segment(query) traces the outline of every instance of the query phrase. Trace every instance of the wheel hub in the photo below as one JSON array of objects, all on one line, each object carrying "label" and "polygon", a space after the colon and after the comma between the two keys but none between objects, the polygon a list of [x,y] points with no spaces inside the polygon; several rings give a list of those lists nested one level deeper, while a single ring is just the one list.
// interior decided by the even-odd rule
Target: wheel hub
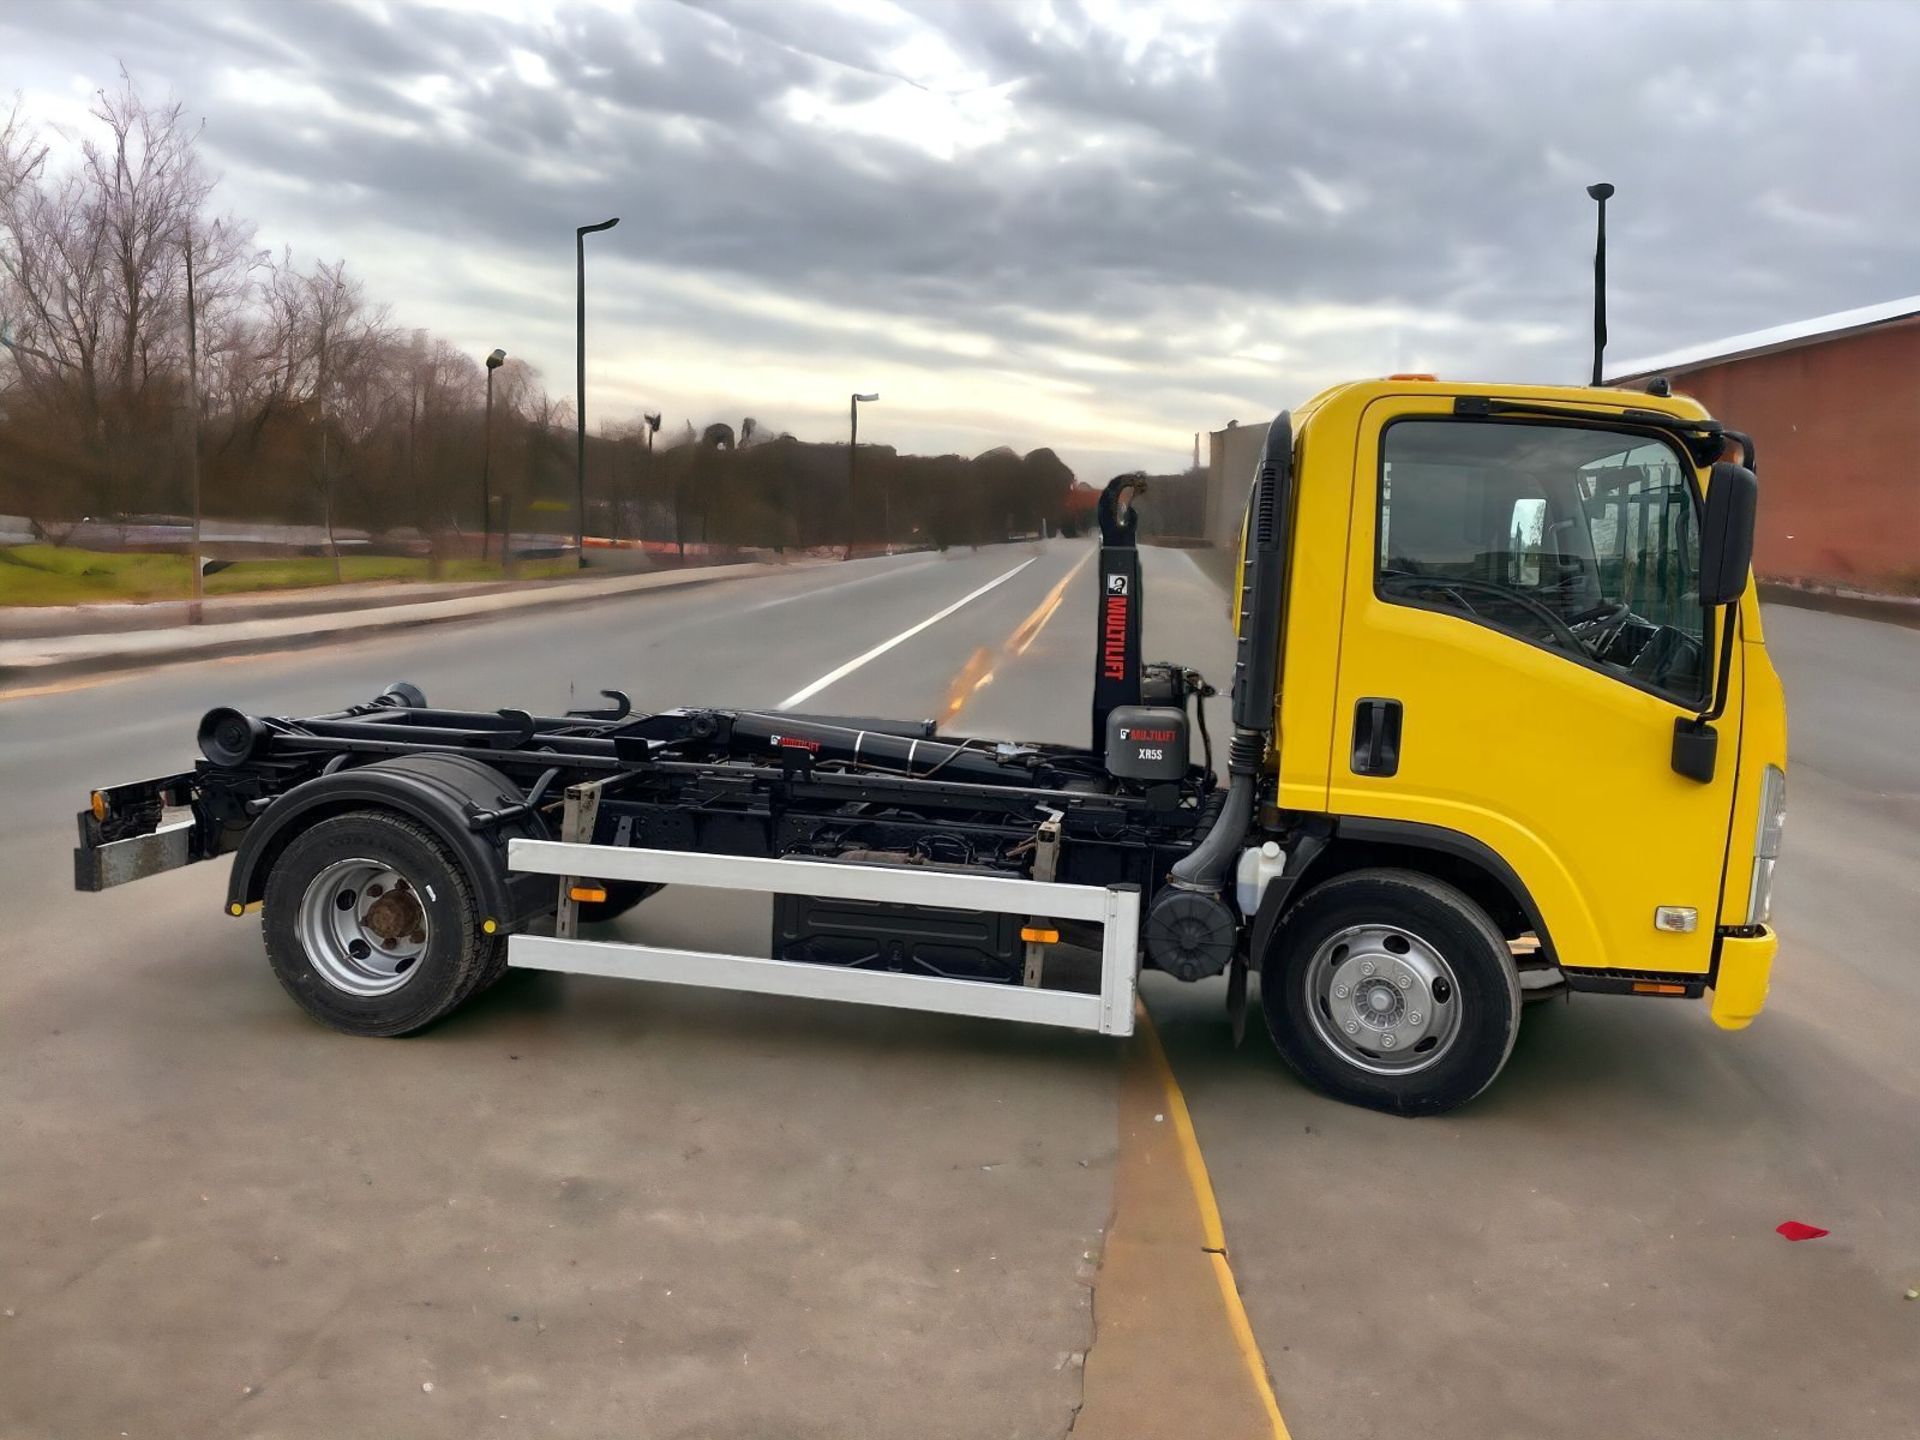
[{"label": "wheel hub", "polygon": [[410,880],[382,862],[368,859],[344,859],[331,864],[314,877],[301,898],[296,926],[299,941],[316,973],[331,987],[356,997],[373,998],[390,994],[408,982],[431,940],[428,916]]},{"label": "wheel hub", "polygon": [[368,893],[376,898],[361,916],[364,927],[378,937],[389,948],[402,939],[413,939],[420,930],[424,919],[423,909],[403,878],[383,892],[378,882],[368,887]]},{"label": "wheel hub", "polygon": [[1405,1014],[1405,1006],[1397,992],[1385,980],[1373,979],[1365,981],[1355,988],[1355,1010],[1361,1023],[1372,1029],[1390,1033]]},{"label": "wheel hub", "polygon": [[1346,1061],[1373,1073],[1403,1074],[1427,1068],[1447,1052],[1459,1027],[1458,982],[1451,967],[1437,948],[1409,931],[1385,924],[1347,928],[1324,941],[1308,964],[1305,978],[1309,1017],[1323,1041]]}]

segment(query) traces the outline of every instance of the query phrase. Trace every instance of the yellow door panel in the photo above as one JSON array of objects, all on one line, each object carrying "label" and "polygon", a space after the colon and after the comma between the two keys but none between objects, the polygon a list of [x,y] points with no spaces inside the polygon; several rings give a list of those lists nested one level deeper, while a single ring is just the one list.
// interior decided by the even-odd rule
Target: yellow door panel
[{"label": "yellow door panel", "polygon": [[[1498,425],[1511,433],[1512,422],[1453,418],[1446,398],[1374,402],[1358,420],[1337,705],[1328,761],[1330,811],[1438,826],[1473,837],[1501,855],[1528,888],[1563,965],[1704,973],[1711,963],[1739,741],[1737,721],[1721,721],[1720,759],[1710,785],[1684,779],[1670,767],[1674,720],[1700,707],[1676,696],[1708,662],[1689,646],[1705,624],[1686,593],[1685,546],[1699,532],[1682,476],[1699,477],[1677,453],[1671,470],[1641,437],[1533,424],[1525,435],[1472,436],[1428,422],[1389,442],[1391,419],[1421,412],[1452,427]],[[1355,748],[1358,707],[1381,699],[1399,703],[1397,765]],[[1740,657],[1736,653],[1728,715],[1740,715]]]}]

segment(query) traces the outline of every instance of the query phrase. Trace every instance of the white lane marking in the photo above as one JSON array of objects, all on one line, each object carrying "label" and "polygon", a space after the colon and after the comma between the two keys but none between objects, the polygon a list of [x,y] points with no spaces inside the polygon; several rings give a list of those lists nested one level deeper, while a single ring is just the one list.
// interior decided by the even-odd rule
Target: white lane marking
[{"label": "white lane marking", "polygon": [[952,604],[831,671],[780,702],[776,709],[788,710],[803,703],[827,687],[954,613],[969,603],[993,590],[1025,569],[1040,557],[1035,557],[1023,562],[971,592]]}]

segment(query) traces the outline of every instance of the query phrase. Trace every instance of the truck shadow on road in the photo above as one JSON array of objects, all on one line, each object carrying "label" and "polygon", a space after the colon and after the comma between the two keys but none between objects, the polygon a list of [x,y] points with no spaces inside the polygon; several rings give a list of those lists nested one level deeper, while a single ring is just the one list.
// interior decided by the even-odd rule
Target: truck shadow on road
[{"label": "truck shadow on road", "polygon": [[524,1035],[593,1049],[670,1038],[683,1045],[778,1049],[800,1059],[800,1052],[817,1052],[814,1058],[864,1056],[869,1064],[902,1052],[958,1066],[1018,1064],[1044,1070],[1084,1070],[1103,1080],[1117,1068],[1119,1058],[1110,1040],[1068,1031],[763,995],[747,995],[513,969],[490,990],[435,1026],[431,1034],[459,1043]]},{"label": "truck shadow on road", "polygon": [[[1589,1113],[1645,1117],[1650,1109],[1667,1109],[1682,1101],[1695,1123],[1736,1124],[1751,1111],[1755,1097],[1740,1068],[1722,1049],[1730,1039],[1714,1029],[1698,1003],[1673,1002],[1665,1006],[1629,998],[1583,996],[1528,1006],[1507,1069],[1483,1095],[1441,1121],[1467,1128],[1484,1121],[1559,1124],[1574,1105]],[[1245,1041],[1236,1052],[1224,1010],[1223,981],[1183,987],[1148,976],[1143,988],[1180,1082],[1197,1104],[1224,1090],[1258,1089],[1289,1117],[1295,1111],[1333,1118],[1351,1110],[1313,1092],[1285,1065],[1266,1032],[1259,1013],[1258,979],[1253,979]]]}]

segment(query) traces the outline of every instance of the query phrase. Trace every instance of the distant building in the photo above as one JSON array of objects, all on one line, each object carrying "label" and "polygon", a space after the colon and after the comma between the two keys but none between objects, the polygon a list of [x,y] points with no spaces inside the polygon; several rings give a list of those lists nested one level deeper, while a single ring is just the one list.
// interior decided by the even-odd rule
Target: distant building
[{"label": "distant building", "polygon": [[1212,545],[1232,549],[1239,545],[1240,529],[1255,468],[1262,453],[1270,421],[1249,424],[1230,423],[1227,428],[1209,433],[1204,536]]},{"label": "distant building", "polygon": [[1667,376],[1675,391],[1699,399],[1717,419],[1754,437],[1761,491],[1754,569],[1763,578],[1833,582],[1867,589],[1920,591],[1920,295],[1768,329],[1608,367],[1612,383],[1643,389],[1654,376]]}]

